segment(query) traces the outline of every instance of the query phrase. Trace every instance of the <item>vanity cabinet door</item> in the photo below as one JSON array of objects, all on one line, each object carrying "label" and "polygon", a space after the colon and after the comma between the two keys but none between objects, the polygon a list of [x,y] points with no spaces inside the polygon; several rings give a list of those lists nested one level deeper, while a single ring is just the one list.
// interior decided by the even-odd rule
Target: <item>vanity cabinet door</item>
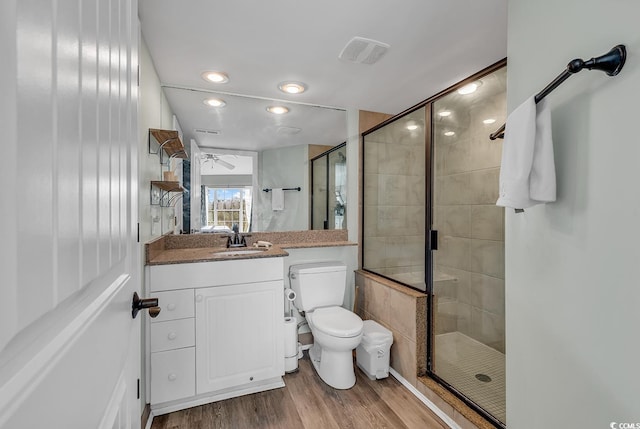
[{"label": "vanity cabinet door", "polygon": [[284,375],[284,359],[283,332],[284,326],[283,281],[274,281],[197,289],[195,293],[196,309],[196,389],[198,394],[244,385],[248,387],[263,380]]}]

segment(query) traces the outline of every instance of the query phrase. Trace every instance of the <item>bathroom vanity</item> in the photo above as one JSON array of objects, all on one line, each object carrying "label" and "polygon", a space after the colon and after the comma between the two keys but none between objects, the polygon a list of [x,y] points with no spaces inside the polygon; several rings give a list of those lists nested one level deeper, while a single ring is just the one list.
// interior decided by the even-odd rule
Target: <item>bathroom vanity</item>
[{"label": "bathroom vanity", "polygon": [[[145,244],[146,297],[158,298],[161,312],[155,319],[145,317],[147,358],[146,397],[155,416],[191,407],[284,386],[284,278],[291,265],[312,261],[345,260],[351,273],[357,266],[357,244],[347,240],[347,230],[320,230],[312,231],[253,233],[245,248],[225,248],[227,236],[222,234],[165,235]],[[273,247],[260,251],[251,245],[259,239],[274,243]]]},{"label": "bathroom vanity", "polygon": [[150,297],[159,298],[160,314],[148,324],[148,348],[150,352],[150,403],[154,414],[158,415],[193,406],[284,386],[283,304],[283,258],[266,254],[213,258],[208,262],[178,263],[147,266],[147,285]]}]

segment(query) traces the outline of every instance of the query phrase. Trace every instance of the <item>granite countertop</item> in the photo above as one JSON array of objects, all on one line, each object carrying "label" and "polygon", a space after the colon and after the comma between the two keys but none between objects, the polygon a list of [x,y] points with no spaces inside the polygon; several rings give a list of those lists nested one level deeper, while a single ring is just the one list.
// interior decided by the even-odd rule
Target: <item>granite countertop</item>
[{"label": "granite countertop", "polygon": [[[323,231],[301,231],[274,233],[254,233],[246,236],[248,247],[240,247],[236,249],[240,252],[248,250],[257,250],[252,245],[256,240],[272,241],[274,246],[258,253],[245,254],[241,253],[234,255],[232,249],[226,248],[227,235],[204,234],[190,235],[165,235],[146,244],[146,265],[157,265],[199,262],[209,262],[276,257],[284,257],[290,254],[283,249],[294,249],[345,246],[357,246],[357,243],[347,241],[347,231],[325,230]],[[229,253],[222,256],[218,254],[223,253]]]},{"label": "granite countertop", "polygon": [[[220,247],[169,249],[163,251],[155,257],[147,262],[147,265],[153,265],[174,264],[198,262],[212,262],[242,259],[250,259],[276,257],[284,257],[290,254],[283,249],[313,248],[322,247],[351,246],[356,246],[358,243],[348,242],[319,242],[317,243],[291,243],[279,245],[275,245],[268,250],[264,250],[259,253],[234,255],[231,249]],[[239,251],[248,250],[256,250],[256,247],[243,247],[235,249]],[[219,256],[213,255],[228,251],[229,255]]]},{"label": "granite countertop", "polygon": [[[147,265],[153,265],[174,264],[200,262],[213,262],[234,260],[241,259],[250,259],[288,256],[288,253],[278,246],[274,246],[267,250],[260,251],[260,253],[244,254],[233,255],[232,251],[257,250],[255,247],[245,247],[234,249],[229,249],[225,247],[215,247],[171,249],[164,250],[153,259],[147,261]],[[225,252],[230,253],[222,256],[218,255]]]},{"label": "granite countertop", "polygon": [[[163,251],[151,260],[147,261],[147,265],[184,264],[191,262],[207,262],[230,261],[238,259],[277,258],[290,255],[278,246],[274,246],[267,250],[261,250],[260,253],[242,254],[234,255],[233,250],[241,252],[247,250],[260,250],[254,247],[239,247],[235,249],[227,249],[226,247],[202,247],[183,249],[167,249]],[[229,253],[222,256],[219,253]]]},{"label": "granite countertop", "polygon": [[[285,249],[304,249],[322,247],[351,246],[357,246],[358,244],[347,240],[347,230],[322,230],[314,231],[267,232],[247,234],[247,247],[240,247],[236,249],[241,252],[234,256],[233,251],[226,247],[227,235],[213,234],[173,235],[166,235],[145,244],[146,265],[183,264],[193,262],[206,262],[227,261],[239,259],[274,258],[289,256]],[[269,249],[258,253],[240,253],[246,250],[255,250],[253,243],[259,240],[270,241],[274,245]],[[224,252],[229,254],[222,256],[218,255]]]}]

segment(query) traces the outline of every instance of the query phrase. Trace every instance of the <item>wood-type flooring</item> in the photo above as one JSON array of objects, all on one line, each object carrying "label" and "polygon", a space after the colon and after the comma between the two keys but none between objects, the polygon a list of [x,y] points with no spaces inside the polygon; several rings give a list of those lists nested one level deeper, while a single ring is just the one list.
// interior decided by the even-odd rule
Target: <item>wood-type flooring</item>
[{"label": "wood-type flooring", "polygon": [[376,429],[380,428],[399,429],[445,429],[449,427],[393,377],[372,381],[356,367],[357,382],[353,388],[346,390],[336,390],[326,385],[315,372],[305,352],[305,357],[299,360],[299,371],[284,377],[286,387],[204,405],[155,417],[151,429],[272,429]]}]

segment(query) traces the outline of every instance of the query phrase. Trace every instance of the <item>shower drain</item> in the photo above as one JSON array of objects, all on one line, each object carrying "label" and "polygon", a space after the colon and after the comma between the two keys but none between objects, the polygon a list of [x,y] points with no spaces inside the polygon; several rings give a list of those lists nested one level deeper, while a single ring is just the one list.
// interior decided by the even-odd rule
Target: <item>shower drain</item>
[{"label": "shower drain", "polygon": [[475,378],[482,382],[490,382],[492,381],[491,377],[485,374],[479,373],[475,375]]}]

